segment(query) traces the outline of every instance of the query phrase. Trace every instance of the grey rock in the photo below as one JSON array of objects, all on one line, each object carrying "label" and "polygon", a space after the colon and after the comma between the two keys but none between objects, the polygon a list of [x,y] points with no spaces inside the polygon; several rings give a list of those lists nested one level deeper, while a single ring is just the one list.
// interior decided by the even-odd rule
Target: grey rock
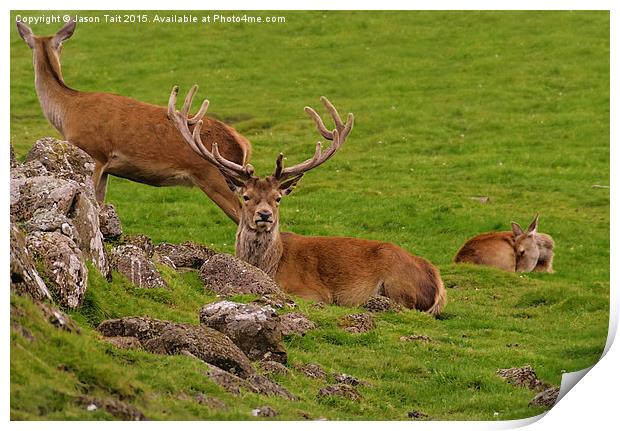
[{"label": "grey rock", "polygon": [[280,325],[280,319],[275,310],[268,306],[261,306],[250,304],[242,304],[229,301],[220,301],[215,303],[204,305],[200,312],[200,320],[201,324],[217,330],[225,334],[252,360],[259,360],[268,358],[285,364],[287,355],[282,342],[282,333]]},{"label": "grey rock", "polygon": [[155,249],[156,256],[163,262],[171,262],[173,268],[190,268],[199,269],[203,265],[205,261],[217,253],[205,246],[189,241],[180,244],[162,243],[156,246]]},{"label": "grey rock", "polygon": [[10,229],[10,284],[11,290],[21,295],[28,295],[36,300],[53,299],[45,283],[39,274],[37,270],[32,256],[26,245],[26,239],[23,233],[12,223]]},{"label": "grey rock", "polygon": [[265,375],[285,375],[290,373],[289,369],[284,365],[282,363],[271,360],[264,360],[260,361],[259,365],[261,369]]},{"label": "grey rock", "polygon": [[553,386],[536,394],[534,398],[530,401],[529,406],[536,406],[553,407],[557,401],[560,391],[560,387]]},{"label": "grey rock", "polygon": [[111,398],[101,399],[85,395],[78,398],[79,403],[89,411],[95,411],[98,409],[102,409],[111,415],[119,419],[129,421],[142,421],[147,419],[141,411],[126,402]]},{"label": "grey rock", "polygon": [[119,241],[119,245],[132,245],[138,248],[144,252],[145,256],[149,259],[153,257],[155,248],[152,240],[147,236],[143,234],[137,234],[133,235],[123,235]]},{"label": "grey rock", "polygon": [[39,260],[43,269],[43,276],[49,281],[48,287],[59,300],[62,305],[71,308],[77,308],[82,304],[86,290],[88,278],[88,273],[81,250],[77,246],[70,238],[58,232],[36,232],[26,236],[26,243],[29,250],[35,258]]},{"label": "grey rock", "polygon": [[67,215],[74,204],[74,200],[79,191],[79,185],[73,181],[47,176],[37,176],[35,177],[11,179],[10,190],[11,221],[16,222],[23,222],[29,220],[38,209],[53,210],[62,215]]},{"label": "grey rock", "polygon": [[66,141],[62,141],[49,137],[37,140],[26,157],[25,162],[38,161],[51,173],[58,177],[70,178],[83,181],[93,175],[95,164],[92,158],[85,152],[74,145]]},{"label": "grey rock", "polygon": [[140,288],[164,288],[168,287],[166,283],[152,261],[150,261],[143,250],[131,244],[124,244],[112,248],[111,257],[112,265],[134,285]]},{"label": "grey rock", "polygon": [[290,393],[287,389],[277,383],[262,375],[255,374],[248,377],[247,381],[255,387],[259,393],[269,396],[277,396],[284,399],[289,400],[296,400],[295,396]]},{"label": "grey rock", "polygon": [[135,337],[115,336],[117,337],[108,337],[104,340],[116,347],[122,349],[130,349],[128,350],[142,349],[143,347],[139,339]]},{"label": "grey rock", "polygon": [[31,177],[44,176],[50,175],[49,173],[43,164],[37,160],[21,164],[17,163],[16,165],[11,167],[11,171],[10,174],[11,180],[16,179],[22,179]]},{"label": "grey rock", "polygon": [[379,312],[390,311],[399,312],[402,310],[402,306],[395,301],[385,296],[379,295],[373,295],[361,306],[370,312]]},{"label": "grey rock", "polygon": [[261,270],[237,258],[227,254],[216,254],[205,261],[200,270],[201,277],[206,286],[218,294],[226,296],[240,294],[257,294],[261,295],[281,292],[276,283],[265,273]]},{"label": "grey rock", "polygon": [[301,313],[291,312],[292,313],[287,313],[280,316],[281,325],[282,329],[282,334],[286,336],[295,334],[304,336],[306,332],[313,329],[316,329],[317,325]]},{"label": "grey rock", "polygon": [[57,328],[68,332],[80,334],[80,330],[77,324],[65,313],[53,306],[45,302],[41,302],[37,304],[39,308],[50,323]]},{"label": "grey rock", "polygon": [[361,399],[361,396],[357,390],[353,387],[349,385],[345,384],[335,384],[320,389],[317,396],[319,399],[327,397],[331,397],[335,396],[349,399],[353,401],[357,401]]},{"label": "grey rock", "polygon": [[106,204],[100,208],[99,213],[99,227],[102,235],[104,239],[114,239],[119,237],[122,233],[122,228],[120,220],[115,210],[115,207],[111,204]]},{"label": "grey rock", "polygon": [[498,369],[497,374],[509,383],[515,386],[525,387],[531,390],[543,390],[548,389],[549,385],[539,380],[534,370],[529,364],[525,366],[516,368]]},{"label": "grey rock", "polygon": [[274,417],[278,415],[277,411],[274,409],[268,406],[261,406],[263,407],[259,407],[252,410],[251,415],[257,417]]},{"label": "grey rock", "polygon": [[335,381],[338,383],[346,384],[352,386],[364,386],[371,387],[370,383],[350,375],[343,373],[333,373],[332,375]]},{"label": "grey rock", "polygon": [[321,366],[317,364],[307,364],[299,369],[303,374],[309,377],[316,379],[324,379],[328,376]]},{"label": "grey rock", "polygon": [[291,308],[295,308],[298,306],[291,297],[287,295],[283,292],[278,292],[280,293],[265,294],[251,302],[266,305],[268,305],[275,309]]}]

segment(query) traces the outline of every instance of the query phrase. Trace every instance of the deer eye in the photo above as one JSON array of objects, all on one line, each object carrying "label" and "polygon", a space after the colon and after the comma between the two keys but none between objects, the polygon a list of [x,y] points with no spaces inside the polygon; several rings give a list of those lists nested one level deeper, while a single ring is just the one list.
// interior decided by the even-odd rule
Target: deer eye
[{"label": "deer eye", "polygon": [[246,203],[247,202],[250,200],[250,197],[247,195],[243,195],[243,199]]},{"label": "deer eye", "polygon": [[278,197],[275,199],[276,203],[280,203],[281,199],[281,197]]}]

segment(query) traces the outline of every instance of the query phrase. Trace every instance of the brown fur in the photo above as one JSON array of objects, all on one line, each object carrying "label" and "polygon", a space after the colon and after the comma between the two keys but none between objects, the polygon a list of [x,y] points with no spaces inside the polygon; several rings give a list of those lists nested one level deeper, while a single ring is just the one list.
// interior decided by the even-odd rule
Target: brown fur
[{"label": "brown fur", "polygon": [[[28,33],[29,29],[19,22],[20,34],[28,44],[32,44],[35,73],[35,85],[44,113],[52,125],[69,141],[88,153],[97,162],[93,178],[98,200],[104,202],[108,174],[155,186],[188,185],[198,186],[205,193],[235,222],[239,221],[239,201],[228,187],[224,178],[214,166],[193,152],[168,118],[166,108],[141,102],[127,97],[106,93],[84,93],[69,88],[62,79],[59,57],[60,47],[55,47],[58,36],[67,26],[53,37],[38,37]],[[250,142],[224,123],[205,116],[201,136],[208,149],[217,141],[221,153],[228,159],[243,164],[248,162],[251,150]]]},{"label": "brown fur", "polygon": [[478,235],[468,240],[459,250],[454,258],[454,262],[491,266],[510,272],[529,272],[533,271],[548,272],[553,272],[552,266],[554,241],[549,235],[537,232],[538,216],[534,219],[525,233],[517,223],[512,223],[513,231],[507,232],[491,232]]},{"label": "brown fur", "polygon": [[[425,259],[412,255],[403,249],[390,243],[343,237],[311,237],[279,232],[279,214],[277,201],[283,194],[276,179],[269,177],[265,179],[251,179],[237,192],[249,198],[242,203],[241,220],[237,231],[236,256],[264,270],[287,292],[308,299],[347,306],[355,306],[364,303],[370,296],[378,294],[385,295],[406,306],[438,315],[446,304],[446,292],[438,270]],[[260,218],[258,214],[269,211],[271,223],[264,228],[255,222]]]}]

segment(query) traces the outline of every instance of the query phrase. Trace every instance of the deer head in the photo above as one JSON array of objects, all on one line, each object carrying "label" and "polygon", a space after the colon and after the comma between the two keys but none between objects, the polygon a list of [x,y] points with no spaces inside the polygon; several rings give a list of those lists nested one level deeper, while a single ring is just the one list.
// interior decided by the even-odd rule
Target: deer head
[{"label": "deer head", "polygon": [[60,54],[62,50],[62,46],[63,42],[72,36],[76,27],[76,20],[71,20],[61,28],[55,35],[42,37],[34,35],[30,27],[22,22],[18,21],[16,23],[18,31],[20,36],[33,51],[33,56],[42,55],[46,53],[53,56],[53,63],[60,64]]},{"label": "deer head", "polygon": [[[304,162],[288,168],[283,167],[283,153],[276,158],[276,167],[272,175],[262,178],[254,175],[254,167],[249,164],[242,166],[232,162],[221,156],[215,142],[210,152],[203,144],[200,137],[202,120],[209,102],[205,100],[198,114],[191,118],[187,117],[197,86],[192,87],[180,112],[176,110],[176,99],[179,90],[175,85],[170,96],[168,108],[168,115],[193,150],[216,166],[225,178],[231,190],[240,197],[242,208],[240,226],[259,233],[277,231],[279,226],[279,205],[282,197],[290,194],[305,173],[329,160],[344,143],[353,126],[354,119],[353,114],[349,114],[346,123],[343,123],[335,107],[327,98],[321,96],[321,100],[331,115],[336,128],[331,131],[327,129],[321,118],[314,109],[306,106],[305,111],[314,121],[320,134],[327,140],[332,140],[332,145],[323,152],[321,143],[317,142],[314,156]],[[196,125],[191,133],[188,127],[194,123]]]},{"label": "deer head", "polygon": [[516,272],[529,272],[533,270],[538,261],[540,253],[536,239],[536,236],[539,216],[537,214],[525,232],[517,222],[512,222],[512,230],[515,237],[515,245],[516,267]]}]

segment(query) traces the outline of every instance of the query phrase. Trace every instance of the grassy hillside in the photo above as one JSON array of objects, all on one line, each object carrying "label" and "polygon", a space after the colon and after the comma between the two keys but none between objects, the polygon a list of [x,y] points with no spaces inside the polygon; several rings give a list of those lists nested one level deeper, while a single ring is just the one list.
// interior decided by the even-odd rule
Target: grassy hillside
[{"label": "grassy hillside", "polygon": [[[117,274],[110,285],[92,271],[85,307],[71,314],[82,327],[81,336],[51,330],[28,300],[12,298],[23,311],[22,324],[33,332],[34,342],[12,332],[11,359],[11,415],[13,419],[70,419],[111,418],[101,411],[88,412],[74,400],[85,393],[128,400],[152,419],[250,419],[250,409],[267,404],[279,411],[281,419],[301,419],[301,413],[332,419],[406,419],[408,410],[423,411],[432,419],[511,419],[536,415],[542,410],[526,406],[534,394],[508,385],[495,376],[496,369],[531,364],[543,380],[559,385],[562,373],[593,365],[601,354],[607,334],[609,290],[609,188],[609,170],[609,14],[605,12],[282,12],[286,24],[81,24],[63,49],[63,74],[68,85],[83,91],[110,91],[164,106],[172,84],[179,84],[183,93],[195,82],[202,86],[197,96],[211,99],[210,114],[229,122],[253,142],[252,164],[264,175],[272,171],[276,155],[282,150],[292,163],[311,156],[318,134],[302,110],[305,104],[320,108],[319,95],[327,95],[343,113],[355,112],[357,125],[336,158],[306,176],[281,206],[283,229],[310,235],[342,235],[391,241],[438,264],[447,287],[449,302],[441,321],[413,311],[377,315],[377,329],[364,335],[349,334],[336,327],[335,318],[355,310],[332,306],[319,310],[301,301],[301,309],[321,325],[318,330],[286,340],[291,364],[311,362],[370,381],[373,387],[361,389],[363,401],[319,401],[315,395],[322,384],[297,372],[277,379],[300,399],[294,403],[248,393],[235,399],[200,375],[201,366],[191,359],[117,350],[100,340],[93,328],[104,318],[139,315],[197,323],[199,306],[216,298],[204,291],[196,274],[166,273],[172,292],[135,290]],[[224,252],[233,252],[235,225],[197,189],[148,187],[112,177],[106,200],[115,204],[127,233],[146,233],[156,242],[198,241]],[[496,270],[452,265],[450,260],[464,240],[484,231],[508,229],[511,219],[527,224],[538,211],[541,215],[540,230],[553,236],[556,243],[555,274],[507,274]],[[37,137],[59,134],[44,120],[34,91],[31,52],[14,30],[11,34],[11,141],[21,158]],[[229,405],[227,411],[217,411],[180,396],[198,392],[214,395]],[[430,343],[401,343],[398,336],[424,333],[434,340]],[[52,34],[59,25],[34,25],[36,34]],[[473,196],[489,196],[489,203],[478,202]]]}]

